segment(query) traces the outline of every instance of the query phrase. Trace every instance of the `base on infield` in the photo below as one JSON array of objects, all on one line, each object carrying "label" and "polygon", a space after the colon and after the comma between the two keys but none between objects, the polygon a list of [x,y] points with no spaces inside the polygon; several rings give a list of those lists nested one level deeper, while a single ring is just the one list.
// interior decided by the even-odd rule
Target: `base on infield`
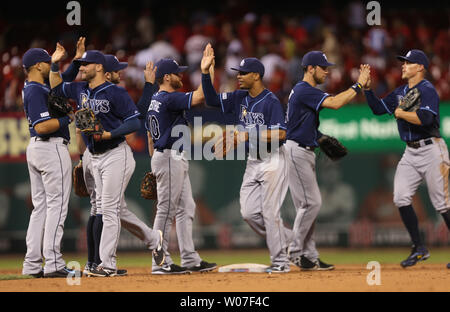
[{"label": "base on infield", "polygon": [[233,264],[220,267],[218,270],[219,273],[266,273],[267,265],[258,264],[252,263],[242,263],[240,264]]}]

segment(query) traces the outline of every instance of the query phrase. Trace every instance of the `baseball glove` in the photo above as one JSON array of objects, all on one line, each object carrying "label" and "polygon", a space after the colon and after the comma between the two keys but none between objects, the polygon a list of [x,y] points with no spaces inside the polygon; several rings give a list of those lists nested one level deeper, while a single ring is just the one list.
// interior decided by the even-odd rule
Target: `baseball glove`
[{"label": "baseball glove", "polygon": [[88,191],[87,190],[84,178],[83,171],[82,161],[80,161],[73,169],[72,175],[73,177],[73,186],[75,194],[81,197],[88,197],[89,195]]},{"label": "baseball glove", "polygon": [[215,156],[217,159],[221,159],[225,158],[228,153],[232,150],[236,148],[240,143],[245,141],[245,132],[241,132],[235,131],[231,132],[223,131],[222,135],[213,147],[213,152]]},{"label": "baseball glove", "polygon": [[319,146],[322,152],[323,151],[331,160],[335,161],[340,159],[347,155],[347,148],[344,146],[334,137],[326,135],[322,135],[318,140]]},{"label": "baseball glove", "polygon": [[93,111],[89,108],[85,108],[78,110],[75,114],[75,119],[76,127],[80,129],[82,133],[90,136],[94,135],[95,136],[101,136],[103,132],[103,128],[100,122],[96,117]]},{"label": "baseball glove", "polygon": [[141,182],[140,189],[141,195],[144,199],[155,200],[157,199],[157,185],[156,176],[150,171],[144,175],[144,176]]},{"label": "baseball glove", "polygon": [[68,102],[66,98],[55,95],[53,92],[50,92],[48,96],[48,102],[47,100],[48,109],[50,116],[56,118],[60,118],[65,116],[69,114],[73,110],[71,105]]},{"label": "baseball glove", "polygon": [[400,98],[398,108],[400,108],[405,111],[409,111],[414,112],[419,108],[421,104],[420,93],[418,89],[416,88],[412,88],[414,89],[409,90],[407,94],[401,99]]}]

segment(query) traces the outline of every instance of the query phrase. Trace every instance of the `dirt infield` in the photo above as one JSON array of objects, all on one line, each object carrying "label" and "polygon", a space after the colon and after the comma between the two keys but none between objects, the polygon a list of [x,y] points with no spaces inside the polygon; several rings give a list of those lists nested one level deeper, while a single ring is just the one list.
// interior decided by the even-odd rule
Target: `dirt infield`
[{"label": "dirt infield", "polygon": [[[335,292],[375,292],[379,291],[388,292],[420,291],[431,292],[450,292],[450,270],[445,268],[445,264],[433,264],[429,263],[406,269],[400,268],[398,264],[383,264],[380,271],[381,285],[368,286],[367,281],[367,276],[371,271],[360,265],[338,265],[334,271],[320,271],[308,272],[300,271],[297,267],[291,266],[291,272],[286,274],[246,273],[220,273],[216,271],[203,274],[198,273],[187,275],[158,276],[150,275],[149,269],[141,268],[128,268],[129,275],[124,277],[98,278],[82,277],[80,286],[69,286],[65,279],[36,279],[4,280],[0,281],[0,292],[85,292],[196,292],[311,292]],[[8,270],[1,270],[0,274],[20,274],[20,271]]]}]

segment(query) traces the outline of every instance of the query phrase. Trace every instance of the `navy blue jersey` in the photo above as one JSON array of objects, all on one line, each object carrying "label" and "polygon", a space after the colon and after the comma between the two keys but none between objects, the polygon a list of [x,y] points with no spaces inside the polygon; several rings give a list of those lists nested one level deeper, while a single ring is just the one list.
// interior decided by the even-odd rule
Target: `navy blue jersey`
[{"label": "navy blue jersey", "polygon": [[[120,126],[123,122],[132,118],[137,118],[139,113],[133,101],[125,89],[109,82],[106,82],[91,90],[87,82],[74,82],[70,83],[64,82],[53,89],[57,95],[67,97],[75,100],[77,104],[77,109],[88,108],[92,109],[97,118],[103,126],[104,130],[110,132]],[[125,140],[125,136],[120,136],[109,140],[104,140],[96,142],[90,136],[87,145],[90,150],[96,152],[100,152],[114,147]]]},{"label": "navy blue jersey", "polygon": [[147,112],[147,116],[145,126],[151,135],[154,143],[154,148],[157,150],[169,149],[172,147],[173,143],[180,139],[181,134],[172,136],[171,132],[174,127],[178,125],[189,125],[185,116],[185,110],[190,110],[193,92],[184,93],[180,92],[174,92],[158,91],[153,95]]},{"label": "navy blue jersey", "polygon": [[305,146],[318,146],[317,139],[320,137],[318,129],[319,125],[319,113],[322,108],[321,104],[330,95],[317,88],[313,87],[308,83],[304,81],[301,81],[294,86],[289,97],[287,112],[287,139],[292,140]]},{"label": "navy blue jersey", "polygon": [[[272,130],[279,129],[286,130],[285,117],[284,110],[279,100],[271,91],[264,89],[260,94],[255,97],[251,97],[247,91],[243,90],[237,90],[233,92],[219,94],[220,103],[223,113],[231,113],[235,115],[239,125],[243,126],[249,133],[255,132],[255,138],[262,125],[268,130]],[[247,150],[250,151],[255,150],[259,153],[259,149],[257,145],[259,141],[254,142],[250,139],[245,144]],[[267,146],[267,151],[271,151],[271,145],[269,142]],[[282,144],[286,141],[283,140],[278,143]]]},{"label": "navy blue jersey", "polygon": [[240,125],[247,129],[258,128],[263,125],[267,127],[267,129],[281,129],[286,130],[285,115],[283,108],[279,100],[271,91],[264,89],[257,97],[251,97],[247,91],[243,90],[237,90],[233,92],[219,94],[222,111],[225,113],[234,113]]},{"label": "navy blue jersey", "polygon": [[56,131],[50,134],[42,135],[37,134],[34,128],[35,125],[41,122],[48,120],[52,118],[49,113],[47,103],[48,99],[48,95],[50,91],[49,87],[43,84],[36,82],[32,81],[30,82],[26,81],[23,89],[22,93],[24,108],[25,113],[29,123],[30,138],[36,136],[44,138],[53,137],[61,137],[69,141],[70,137],[69,131],[67,126],[60,128]]},{"label": "navy blue jersey", "polygon": [[[397,119],[398,130],[401,138],[405,142],[418,140],[431,137],[440,137],[439,126],[440,126],[439,103],[439,97],[433,85],[429,81],[424,79],[412,88],[417,88],[420,93],[421,107],[417,110],[423,110],[432,114],[433,120],[430,125],[415,125],[402,119]],[[380,100],[374,95],[372,91],[365,92],[368,103],[372,110],[378,114],[388,113],[389,114],[393,114],[400,101],[410,89],[407,84],[397,88],[384,98]]]}]

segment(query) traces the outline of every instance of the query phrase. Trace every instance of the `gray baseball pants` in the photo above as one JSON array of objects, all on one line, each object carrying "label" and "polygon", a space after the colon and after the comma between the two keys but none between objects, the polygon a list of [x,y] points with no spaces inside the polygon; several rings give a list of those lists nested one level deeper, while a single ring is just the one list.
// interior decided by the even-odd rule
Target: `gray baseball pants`
[{"label": "gray baseball pants", "polygon": [[244,219],[255,232],[266,238],[266,242],[269,250],[272,265],[286,265],[290,262],[287,257],[287,242],[292,235],[291,231],[284,227],[280,212],[281,206],[287,192],[287,173],[286,158],[283,145],[278,151],[272,153],[269,158],[262,160],[248,158],[242,185],[240,191],[240,199],[241,213]]},{"label": "gray baseball pants", "polygon": [[288,172],[289,188],[296,211],[296,216],[293,228],[294,238],[289,247],[290,259],[294,259],[302,255],[306,256],[309,260],[313,261],[319,258],[319,254],[317,250],[313,236],[314,228],[314,224],[320,209],[322,202],[320,191],[317,181],[315,167],[316,154],[300,146],[294,141],[288,139],[285,145],[288,156]]},{"label": "gray baseball pants", "polygon": [[26,151],[26,155],[30,177],[32,201],[34,208],[31,214],[27,231],[26,240],[27,250],[23,264],[22,274],[38,274],[42,269],[43,258],[45,259],[44,274],[57,272],[65,267],[65,262],[62,257],[61,250],[61,241],[63,236],[64,224],[67,215],[69,198],[72,186],[72,179],[71,174],[72,164],[67,145],[63,143],[63,138],[51,138],[47,141],[40,141],[32,136]]},{"label": "gray baseball pants", "polygon": [[397,207],[401,207],[411,205],[413,196],[416,192],[421,182],[425,179],[431,201],[435,209],[440,213],[444,213],[450,209],[450,205],[448,183],[450,161],[447,146],[445,142],[442,138],[432,138],[433,144],[423,146],[416,149],[407,146],[403,155],[398,164],[394,180],[394,203]]},{"label": "gray baseball pants", "polygon": [[[176,220],[176,229],[181,260],[181,266],[186,267],[191,267],[200,264],[201,260],[200,256],[195,250],[192,233],[192,227],[196,206],[192,194],[191,184],[188,173],[189,167],[188,160],[182,155],[171,149],[166,149],[161,152],[155,150],[151,162],[152,171],[155,175],[157,180],[157,191],[158,199],[156,216],[154,222],[154,229],[163,231],[163,245],[166,251],[165,264],[174,264],[168,251],[169,237],[174,217]],[[155,270],[159,268],[153,261],[152,269]]]},{"label": "gray baseball pants", "polygon": [[[120,209],[120,219],[121,225],[131,233],[144,242],[148,249],[155,249],[159,242],[160,237],[157,231],[153,230],[137,217],[134,213],[127,209],[127,206],[124,195],[121,200]],[[90,215],[92,216],[97,214],[101,214],[101,210],[97,208],[96,200],[95,183],[92,165],[92,155],[88,149],[86,149],[83,155],[83,172],[87,189],[90,196],[91,208]],[[130,170],[134,173],[135,166],[135,162],[130,164]]]}]

